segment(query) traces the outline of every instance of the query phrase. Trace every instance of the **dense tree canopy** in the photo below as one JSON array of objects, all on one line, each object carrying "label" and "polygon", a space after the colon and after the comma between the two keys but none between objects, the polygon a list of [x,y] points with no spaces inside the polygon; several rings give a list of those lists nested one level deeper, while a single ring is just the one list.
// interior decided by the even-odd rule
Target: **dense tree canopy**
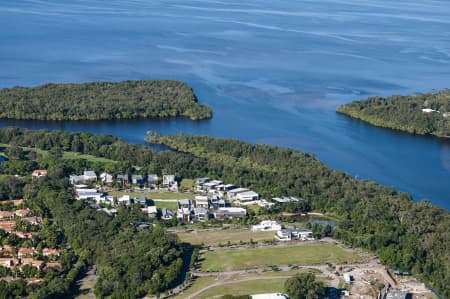
[{"label": "dense tree canopy", "polygon": [[48,84],[32,88],[22,87],[0,89],[0,118],[51,120],[87,120],[145,118],[176,117],[181,116],[195,120],[211,118],[211,109],[198,103],[197,99],[191,88],[179,81],[159,80],[143,80],[139,81],[125,81],[116,83],[108,82],[98,82],[78,84]]},{"label": "dense tree canopy", "polygon": [[323,282],[316,281],[314,273],[298,273],[298,274],[286,280],[284,288],[290,299],[310,299],[323,298],[325,295],[325,287]]},{"label": "dense tree canopy", "polygon": [[[373,97],[363,101],[355,101],[337,108],[337,112],[365,121],[373,125],[383,127],[404,131],[415,134],[426,135],[434,135],[440,137],[450,137],[450,90],[446,89],[438,93],[417,94],[412,96],[400,96],[396,95],[385,98],[379,97]],[[421,110],[426,108],[437,111],[426,113]]]}]

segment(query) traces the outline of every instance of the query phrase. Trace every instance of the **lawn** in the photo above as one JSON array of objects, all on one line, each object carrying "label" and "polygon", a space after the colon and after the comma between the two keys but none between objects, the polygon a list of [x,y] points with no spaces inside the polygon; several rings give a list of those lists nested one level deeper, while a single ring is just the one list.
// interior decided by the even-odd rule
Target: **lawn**
[{"label": "lawn", "polygon": [[177,202],[170,201],[164,200],[154,200],[155,206],[160,209],[167,208],[174,211],[177,209]]},{"label": "lawn", "polygon": [[[284,283],[287,278],[301,272],[311,272],[316,273],[316,275],[321,273],[320,271],[313,269],[299,269],[301,270],[279,271],[271,271],[259,273],[250,273],[239,275],[234,275],[227,278],[221,276],[219,280],[215,277],[199,277],[194,281],[193,285],[181,294],[174,297],[174,299],[178,299],[185,298],[190,295],[215,283],[222,282],[223,284],[219,286],[214,286],[197,295],[196,298],[210,298],[229,294],[240,295],[264,293],[283,292],[284,288]],[[321,275],[317,278],[321,279]]]},{"label": "lawn", "polygon": [[[91,162],[110,163],[115,163],[118,161],[111,160],[106,158],[98,157],[92,155],[82,154],[75,152],[65,151],[67,152],[63,152],[63,159],[71,160],[78,159],[83,159]],[[46,158],[49,156],[49,152],[41,149],[29,147],[20,147],[25,151],[34,151]],[[11,147],[9,146],[11,145],[7,144],[0,143],[0,147],[5,147],[3,148]]]},{"label": "lawn", "polygon": [[221,244],[226,245],[229,240],[231,244],[238,244],[242,241],[245,242],[249,242],[252,240],[255,242],[266,240],[274,240],[274,232],[252,232],[251,230],[241,229],[229,229],[227,230],[216,230],[210,231],[206,230],[202,230],[191,232],[183,232],[177,234],[181,241],[193,244],[203,244],[207,246],[212,246]]},{"label": "lawn", "polygon": [[219,271],[229,271],[243,269],[248,269],[276,265],[303,265],[322,264],[334,262],[338,263],[353,262],[358,262],[362,260],[357,254],[346,251],[333,244],[322,243],[316,244],[307,244],[286,246],[249,248],[241,249],[228,249],[205,253],[202,257],[204,259],[201,265],[202,270],[214,272]]},{"label": "lawn", "polygon": [[189,295],[192,294],[197,291],[212,284],[212,283],[216,282],[216,278],[214,277],[199,277],[194,281],[193,285],[186,290],[182,293],[172,298],[175,299],[180,299],[184,298]]},{"label": "lawn", "polygon": [[82,154],[74,152],[63,152],[63,159],[71,160],[76,159],[83,159],[91,162],[108,163],[117,163],[117,161],[101,157],[91,156],[93,155]]},{"label": "lawn", "polygon": [[246,295],[266,293],[282,293],[284,289],[284,284],[287,278],[274,278],[270,279],[261,279],[249,281],[237,281],[234,283],[226,284],[219,286],[213,287],[198,295],[196,298],[212,298],[217,296],[221,296],[231,294],[235,296],[240,295]]}]

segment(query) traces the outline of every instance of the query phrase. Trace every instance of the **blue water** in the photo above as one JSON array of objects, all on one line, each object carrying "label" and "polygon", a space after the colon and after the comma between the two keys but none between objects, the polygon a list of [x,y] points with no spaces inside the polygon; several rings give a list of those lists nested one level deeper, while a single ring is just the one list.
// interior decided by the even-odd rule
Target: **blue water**
[{"label": "blue water", "polygon": [[450,141],[414,136],[373,127],[334,113],[336,106],[349,101],[374,95],[404,94],[450,87],[450,6],[447,0],[420,1],[354,0],[274,1],[253,0],[245,1],[198,0],[68,1],[61,0],[0,1],[0,87],[23,85],[31,86],[47,82],[77,82],[108,80],[173,78],[185,81],[193,87],[201,102],[211,105],[215,113],[212,120],[199,122],[185,120],[155,121],[138,120],[105,122],[44,122],[0,120],[0,126],[14,125],[31,128],[43,128],[113,134],[132,142],[142,142],[148,128],[165,134],[181,132],[238,138],[243,140],[285,146],[313,153],[332,168],[343,170],[361,179],[367,178],[411,193],[416,200],[427,198],[437,205],[450,209]]}]

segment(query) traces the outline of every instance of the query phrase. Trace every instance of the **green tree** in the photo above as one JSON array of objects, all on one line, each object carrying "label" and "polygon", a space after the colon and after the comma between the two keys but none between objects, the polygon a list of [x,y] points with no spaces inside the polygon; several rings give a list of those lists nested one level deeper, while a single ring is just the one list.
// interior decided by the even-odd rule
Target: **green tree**
[{"label": "green tree", "polygon": [[323,283],[316,281],[315,275],[312,273],[300,273],[286,280],[284,288],[286,293],[288,294],[291,299],[311,299],[320,298],[324,297],[325,293],[325,288]]}]

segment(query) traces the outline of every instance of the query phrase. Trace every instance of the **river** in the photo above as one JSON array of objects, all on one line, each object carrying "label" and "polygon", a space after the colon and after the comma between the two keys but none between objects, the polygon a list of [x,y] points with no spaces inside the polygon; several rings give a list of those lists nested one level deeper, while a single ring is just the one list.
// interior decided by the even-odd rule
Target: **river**
[{"label": "river", "polygon": [[360,179],[370,179],[412,194],[416,200],[425,198],[442,207],[450,209],[450,141],[415,136],[373,127],[334,113],[336,105],[373,95],[406,94],[450,87],[450,7],[447,1],[330,0],[288,1],[155,0],[151,1],[23,0],[24,1],[0,1],[0,88],[21,85],[31,86],[48,82],[81,82],[101,80],[152,79],[180,79],[192,86],[201,102],[211,105],[215,116],[209,121],[195,122],[182,119],[156,121],[152,120],[56,122],[0,120],[0,127],[12,125],[30,128],[43,128],[113,134],[128,141],[142,143],[147,130],[157,130],[164,134],[183,132],[241,139],[250,142],[286,146],[311,153],[334,169],[343,170]]}]

